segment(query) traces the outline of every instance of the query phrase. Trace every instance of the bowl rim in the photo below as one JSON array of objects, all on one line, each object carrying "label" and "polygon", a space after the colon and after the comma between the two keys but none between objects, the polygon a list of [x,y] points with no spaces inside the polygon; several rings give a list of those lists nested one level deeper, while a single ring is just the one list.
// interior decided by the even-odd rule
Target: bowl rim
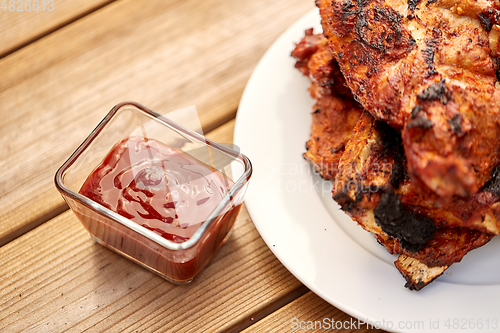
[{"label": "bowl rim", "polygon": [[[182,250],[190,248],[197,244],[205,232],[217,219],[226,205],[230,204],[233,198],[246,183],[250,180],[253,170],[252,165],[247,156],[207,138],[203,135],[189,129],[146,107],[136,102],[130,101],[126,101],[118,104],[113,107],[65,162],[59,168],[56,173],[54,179],[55,185],[65,200],[67,196],[80,203],[117,222],[162,246],[170,250]],[[241,176],[237,179],[212,212],[189,239],[181,243],[176,243],[166,239],[158,234],[86,197],[81,194],[70,189],[64,185],[63,176],[68,169],[84,152],[97,137],[109,122],[118,112],[122,108],[127,106],[132,106],[153,120],[157,121],[161,124],[182,135],[187,136],[193,140],[206,145],[223,152],[233,157],[244,165],[245,169]]]}]

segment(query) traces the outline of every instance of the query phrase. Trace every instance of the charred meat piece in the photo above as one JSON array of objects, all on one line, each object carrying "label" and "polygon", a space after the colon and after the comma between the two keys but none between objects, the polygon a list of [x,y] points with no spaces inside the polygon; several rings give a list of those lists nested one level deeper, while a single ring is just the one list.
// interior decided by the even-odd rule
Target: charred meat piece
[{"label": "charred meat piece", "polygon": [[314,35],[312,29],[308,29],[305,36],[292,52],[292,56],[297,59],[296,66],[303,74],[308,76],[313,81],[309,90],[312,97],[317,100],[313,108],[312,117],[311,137],[306,144],[307,151],[303,155],[305,159],[311,162],[318,173],[325,179],[333,179],[337,173],[338,162],[344,151],[345,146],[351,135],[352,130],[361,112],[361,107],[353,99],[349,89],[345,85],[345,81],[334,59],[323,35]]},{"label": "charred meat piece", "polygon": [[[408,288],[418,290],[431,282],[455,262],[459,262],[466,253],[487,243],[493,236],[491,230],[485,227],[481,216],[491,209],[491,205],[486,202],[480,206],[471,207],[469,202],[461,201],[453,206],[439,207],[431,196],[426,199],[415,191],[406,169],[406,162],[399,133],[387,125],[376,120],[368,113],[364,112],[359,119],[344,153],[339,163],[339,171],[336,177],[333,192],[334,199],[339,203],[344,211],[364,229],[374,234],[378,241],[392,254],[400,254],[395,264],[406,279]],[[464,211],[472,211],[475,207],[478,211],[470,216],[470,220],[449,226],[444,219],[453,216],[464,216]],[[474,230],[464,227],[463,224],[477,226],[479,230]]]},{"label": "charred meat piece", "polygon": [[[318,173],[325,179],[333,179],[337,173],[339,160],[344,152],[345,147],[351,135],[352,130],[361,112],[360,108],[353,100],[346,100],[330,94],[323,94],[317,99],[312,115],[311,138],[307,141],[306,146],[307,151],[303,155],[305,159],[311,162]],[[314,91],[316,84],[313,83],[310,90]]]},{"label": "charred meat piece", "polygon": [[396,131],[384,124],[376,121],[369,113],[363,112],[353,130],[351,138],[339,163],[339,171],[335,179],[333,190],[333,198],[340,204],[341,208],[366,230],[375,234],[385,234],[381,226],[375,222],[374,212],[380,202],[381,194],[399,188],[400,184],[406,180],[406,162],[400,145],[401,141],[400,137]]},{"label": "charred meat piece", "polygon": [[393,0],[316,0],[317,5],[320,9],[323,29],[334,57],[338,62],[347,84],[356,98],[368,112],[401,132],[408,165],[408,172],[417,190],[423,193],[430,191],[436,194],[437,199],[444,202],[454,196],[466,197],[476,193],[487,183],[500,161],[500,88],[498,67],[500,51],[499,40],[500,33],[498,3],[493,1],[440,0],[434,1]]},{"label": "charred meat piece", "polygon": [[439,228],[435,235],[421,251],[414,253],[410,253],[404,249],[393,239],[381,239],[380,235],[377,236],[379,242],[385,246],[391,254],[394,253],[400,254],[398,258],[395,262],[395,265],[407,281],[406,287],[412,290],[419,290],[439,276],[455,262],[460,262],[465,255],[470,251],[486,244],[493,236],[493,235],[465,228]]}]

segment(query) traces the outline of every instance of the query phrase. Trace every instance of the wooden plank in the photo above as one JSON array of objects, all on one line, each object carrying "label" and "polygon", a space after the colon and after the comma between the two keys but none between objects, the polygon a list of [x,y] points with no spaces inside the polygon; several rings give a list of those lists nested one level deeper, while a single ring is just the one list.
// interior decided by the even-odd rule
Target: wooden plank
[{"label": "wooden plank", "polygon": [[221,331],[235,326],[303,287],[279,262],[265,244],[254,227],[244,207],[237,220],[232,236],[219,251],[205,270],[190,284],[177,287],[124,258],[93,242],[71,211],[64,213],[0,248],[0,327],[9,332],[25,330],[40,332],[58,332],[68,330],[78,332],[89,330],[97,332],[109,331],[114,332],[208,332]]},{"label": "wooden plank", "polygon": [[312,292],[308,293],[297,299],[246,329],[242,332],[285,332],[300,331],[323,332],[384,332],[383,330],[377,329],[371,324],[365,324],[339,310],[323,300]]},{"label": "wooden plank", "polygon": [[161,113],[194,104],[198,110],[202,124],[207,131],[234,117],[241,94],[251,71],[270,44],[293,22],[314,6],[311,0],[249,0],[245,1],[215,0],[198,1],[194,0],[153,0],[149,1],[123,0],[109,5],[0,60],[0,134],[0,168],[2,175],[0,182],[0,246],[65,210],[64,204],[54,187],[52,178],[56,170],[114,104],[124,100],[135,100]]},{"label": "wooden plank", "polygon": [[108,4],[114,0],[59,0],[55,1],[47,0],[18,0],[14,1],[4,0],[0,0],[0,5],[6,5],[0,11],[0,54],[0,58],[58,29],[63,26],[84,16],[91,12]]}]

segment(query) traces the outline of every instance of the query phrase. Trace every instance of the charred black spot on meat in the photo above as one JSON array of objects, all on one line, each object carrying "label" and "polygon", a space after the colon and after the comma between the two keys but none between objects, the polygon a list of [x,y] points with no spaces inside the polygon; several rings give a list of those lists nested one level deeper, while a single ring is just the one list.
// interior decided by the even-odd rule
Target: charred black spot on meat
[{"label": "charred black spot on meat", "polygon": [[368,36],[367,38],[367,34],[364,29],[366,29],[372,31],[372,29],[369,25],[366,18],[366,13],[361,11],[358,15],[358,19],[356,23],[356,29],[357,35],[362,43],[370,47],[379,51],[382,51],[384,47],[383,43],[379,40],[371,42]]},{"label": "charred black spot on meat", "polygon": [[390,155],[394,155],[395,152],[397,152],[397,147],[402,144],[402,140],[400,134],[394,129],[386,123],[382,121],[376,120],[374,128],[378,133],[380,137],[382,145],[382,149],[379,153],[380,155],[385,157]]},{"label": "charred black spot on meat", "polygon": [[[332,198],[341,206],[342,210],[347,211],[345,212],[350,212],[358,208],[358,203],[363,200],[364,194],[370,195],[369,191],[365,190],[362,183],[356,182],[354,180],[350,180],[348,183],[343,186],[341,191],[337,192]],[[348,193],[354,190],[355,197],[354,201]]]},{"label": "charred black spot on meat", "polygon": [[411,35],[409,38],[409,43],[411,47],[411,49],[412,49],[417,46],[417,44],[415,40]]},{"label": "charred black spot on meat", "polygon": [[315,114],[316,114],[320,112],[320,109],[319,108],[317,109],[312,113]]},{"label": "charred black spot on meat", "polygon": [[423,56],[424,59],[428,67],[428,70],[427,77],[429,77],[433,75],[439,73],[435,70],[434,63],[434,59],[435,47],[434,40],[432,39],[430,40],[426,40],[426,44],[427,46],[426,48],[422,50]]},{"label": "charred black spot on meat", "polygon": [[495,74],[498,81],[500,81],[500,58],[498,57],[492,57],[493,63],[495,70]]},{"label": "charred black spot on meat", "polygon": [[356,3],[359,8],[362,8],[367,6],[374,0],[356,0]]},{"label": "charred black spot on meat", "polygon": [[427,6],[433,3],[437,2],[437,0],[428,0],[426,4],[426,6]]},{"label": "charred black spot on meat", "polygon": [[381,227],[384,232],[393,237],[399,239],[401,246],[406,250],[412,252],[417,252],[423,248],[429,240],[433,238],[437,228],[434,224],[433,220],[425,216],[418,216],[407,210],[398,197],[393,191],[387,191],[382,194],[380,201],[374,211],[375,222]]},{"label": "charred black spot on meat", "polygon": [[[403,35],[401,26],[402,16],[397,12],[393,10],[389,11],[385,8],[384,9],[384,14],[389,18],[389,22],[392,24],[394,30],[394,34],[397,40],[401,39]],[[388,38],[391,36],[389,34]]]},{"label": "charred black spot on meat", "polygon": [[409,8],[411,12],[415,12],[414,11],[420,0],[408,0],[408,10]]},{"label": "charred black spot on meat", "polygon": [[344,211],[349,212],[356,208],[356,204],[354,200],[352,200],[350,196],[345,192],[340,192],[336,194],[335,194],[333,198],[341,207]]},{"label": "charred black spot on meat", "polygon": [[406,127],[407,129],[416,128],[414,127],[425,129],[425,130],[430,129],[433,125],[431,120],[426,117],[428,116],[421,115],[416,118],[412,120],[409,122],[408,123]]},{"label": "charred black spot on meat", "polygon": [[486,12],[481,12],[477,14],[477,15],[481,24],[486,31],[489,32],[490,32],[492,28],[494,23],[494,19],[493,15],[490,15]]},{"label": "charred black spot on meat", "polygon": [[371,64],[375,74],[378,69],[376,65],[385,57],[389,60],[398,59],[407,54],[417,45],[411,35],[405,28],[402,23],[403,17],[396,11],[390,7],[374,5],[366,8],[358,4],[358,8],[355,13],[355,41],[371,49],[361,48],[368,58],[367,61],[359,61],[363,64]]},{"label": "charred black spot on meat", "polygon": [[500,197],[500,165],[497,165],[497,166],[494,170],[490,179],[483,187],[484,191],[485,191],[489,192],[498,197]]},{"label": "charred black spot on meat", "polygon": [[434,57],[436,49],[440,42],[442,34],[442,31],[436,28],[433,28],[433,34],[432,32],[433,37],[429,39],[425,39],[426,48],[422,50],[423,57],[428,67],[427,78],[438,73],[435,69],[434,64]]},{"label": "charred black spot on meat", "polygon": [[379,133],[382,144],[382,147],[379,154],[384,157],[392,156],[393,160],[392,168],[389,182],[394,189],[399,188],[400,184],[407,178],[407,171],[406,158],[400,133],[385,122],[377,121],[375,124],[375,130]]},{"label": "charred black spot on meat", "polygon": [[355,10],[352,9],[356,6],[349,0],[343,0],[341,4],[342,11],[342,15],[347,19],[353,14],[355,13]]},{"label": "charred black spot on meat", "polygon": [[[357,14],[357,11],[354,4],[349,0],[343,0],[340,4],[340,22],[342,25],[342,35],[347,34],[350,29],[352,29],[353,24],[353,20],[354,20]],[[332,5],[336,3],[337,2],[333,2]]]},{"label": "charred black spot on meat", "polygon": [[345,144],[341,143],[343,144],[340,144],[336,147],[330,149],[330,152],[333,154],[338,153],[336,152],[343,151],[345,148]]},{"label": "charred black spot on meat", "polygon": [[415,119],[418,114],[423,108],[421,105],[417,105],[414,107],[413,108],[411,112],[411,119]]},{"label": "charred black spot on meat", "polygon": [[413,281],[411,276],[407,274],[402,273],[403,277],[405,278],[407,282],[406,281],[405,287],[413,291],[418,291],[420,290],[427,285],[435,280],[438,276],[434,277],[432,280],[428,281],[424,281],[420,278],[415,281]]},{"label": "charred black spot on meat", "polygon": [[459,114],[457,114],[451,119],[447,121],[450,123],[450,128],[454,133],[459,135],[463,133],[462,127],[461,124],[462,116]]},{"label": "charred black spot on meat", "polygon": [[394,164],[393,164],[390,177],[389,182],[394,189],[398,189],[401,184],[404,180],[408,178],[406,162],[406,158],[403,154],[404,160],[400,159],[395,159]]},{"label": "charred black spot on meat", "polygon": [[441,79],[440,81],[432,84],[419,94],[417,96],[418,99],[422,101],[430,101],[439,100],[443,103],[441,104],[446,104],[448,101],[449,97],[447,92],[445,80]]}]

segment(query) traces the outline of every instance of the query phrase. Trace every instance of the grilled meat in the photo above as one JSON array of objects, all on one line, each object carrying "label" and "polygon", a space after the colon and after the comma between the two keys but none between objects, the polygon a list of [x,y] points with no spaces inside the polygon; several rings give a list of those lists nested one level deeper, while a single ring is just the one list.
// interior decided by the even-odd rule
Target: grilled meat
[{"label": "grilled meat", "polygon": [[[487,243],[500,228],[497,217],[500,212],[496,207],[500,194],[500,177],[494,176],[478,194],[467,198],[454,197],[441,205],[436,199],[437,195],[431,191],[424,194],[418,192],[408,173],[406,157],[400,132],[362,111],[346,87],[341,73],[327,46],[326,39],[320,35],[314,35],[311,28],[292,54],[297,60],[296,67],[313,81],[310,90],[311,96],[317,100],[313,114],[312,136],[307,145],[308,150],[304,155],[326,179],[335,178],[333,194],[335,199],[348,214],[366,230],[374,234],[378,241],[392,254],[400,254],[394,264],[405,278],[409,289],[419,290],[439,276],[454,263],[460,261],[466,253]],[[465,226],[479,229],[473,231]]]},{"label": "grilled meat", "polygon": [[401,132],[408,165],[408,172],[416,189],[424,194],[432,190],[438,200],[444,202],[455,195],[466,197],[479,191],[488,181],[500,161],[500,88],[498,66],[500,29],[497,25],[500,13],[497,9],[498,3],[492,0],[478,1],[437,0],[433,1],[402,0],[316,0],[321,14],[324,33],[328,38],[329,45],[346,79],[347,84],[363,107],[378,119],[384,121]]},{"label": "grilled meat", "polygon": [[[314,110],[312,114],[311,138],[307,141],[306,146],[307,151],[303,154],[304,158],[312,163],[319,174],[325,179],[333,179],[337,173],[339,161],[344,152],[347,143],[351,135],[351,131],[354,126],[361,111],[360,107],[353,101],[349,100],[344,100],[336,96],[329,94],[323,94],[318,99],[314,106]],[[316,84],[312,83],[311,91],[316,90]]]},{"label": "grilled meat", "polygon": [[[435,227],[450,227],[467,228],[490,234],[500,234],[500,192],[497,187],[500,183],[500,179],[498,170],[493,177],[480,192],[466,198],[455,197],[444,203],[438,201],[436,195],[431,192],[423,194],[418,191],[408,175],[406,164],[406,160],[398,132],[380,121],[376,121],[371,115],[365,112],[360,118],[354,130],[353,134],[339,163],[339,172],[335,178],[334,191],[334,199],[348,212],[359,210],[375,210],[380,204],[380,197],[382,193],[394,193],[395,197],[388,194],[384,196],[384,203],[394,212],[396,205],[402,205],[408,211],[417,216],[432,218]],[[380,230],[378,226],[371,226],[368,231],[376,233]],[[414,234],[412,230],[407,230],[409,234]],[[383,219],[390,220],[386,215]],[[396,218],[403,219],[402,215]]]},{"label": "grilled meat", "polygon": [[354,127],[361,112],[361,107],[353,99],[350,91],[345,85],[345,81],[334,59],[323,35],[313,35],[313,29],[308,29],[305,36],[292,52],[292,56],[297,59],[296,66],[302,73],[310,78],[312,82],[309,90],[312,97],[317,100],[313,108],[312,117],[311,137],[306,144],[307,151],[303,155],[305,159],[311,162],[318,173],[325,179],[333,179],[337,172],[339,160],[351,135],[352,128]]},{"label": "grilled meat", "polygon": [[[449,207],[444,208],[437,206],[432,198],[426,200],[420,194],[416,193],[407,172],[402,142],[398,132],[364,112],[353,130],[353,134],[339,163],[339,171],[335,179],[333,194],[335,199],[346,213],[366,230],[374,234],[378,241],[392,254],[400,255],[395,265],[407,280],[407,288],[418,290],[434,280],[455,262],[460,262],[466,253],[485,244],[492,238],[493,234],[458,226],[448,226],[443,219],[450,216],[463,215],[463,211],[471,211],[473,207],[467,206],[467,202],[455,203],[454,211]],[[472,226],[483,222],[480,216],[491,207],[485,203],[474,217],[470,217]],[[425,205],[424,209],[416,204]]]}]

